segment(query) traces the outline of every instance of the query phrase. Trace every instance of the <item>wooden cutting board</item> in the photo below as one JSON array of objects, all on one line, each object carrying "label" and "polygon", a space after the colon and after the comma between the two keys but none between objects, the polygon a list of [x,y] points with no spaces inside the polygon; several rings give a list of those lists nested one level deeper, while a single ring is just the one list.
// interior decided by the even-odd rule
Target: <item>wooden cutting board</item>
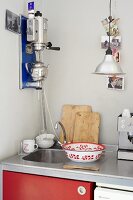
[{"label": "wooden cutting board", "polygon": [[74,133],[73,142],[87,142],[98,143],[99,135],[100,118],[100,114],[95,112],[78,112],[75,117]]},{"label": "wooden cutting board", "polygon": [[[73,140],[73,133],[74,129],[75,117],[76,113],[82,111],[91,112],[92,110],[91,106],[87,105],[64,105],[62,108],[61,121],[63,124],[65,128],[66,132],[66,136],[67,142],[72,142]],[[64,137],[62,131],[60,133],[60,142],[63,143],[64,141]]]}]

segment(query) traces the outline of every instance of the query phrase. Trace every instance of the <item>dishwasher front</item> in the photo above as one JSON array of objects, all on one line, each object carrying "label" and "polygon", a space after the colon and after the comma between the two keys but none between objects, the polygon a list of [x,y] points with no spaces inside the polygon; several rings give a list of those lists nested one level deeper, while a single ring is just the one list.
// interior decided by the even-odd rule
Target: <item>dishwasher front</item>
[{"label": "dishwasher front", "polygon": [[121,188],[117,187],[112,188],[106,187],[102,187],[100,186],[99,188],[99,186],[95,188],[94,195],[94,200],[133,200],[133,190],[132,192],[130,187],[128,191],[128,188],[126,188],[126,191],[124,187]]}]

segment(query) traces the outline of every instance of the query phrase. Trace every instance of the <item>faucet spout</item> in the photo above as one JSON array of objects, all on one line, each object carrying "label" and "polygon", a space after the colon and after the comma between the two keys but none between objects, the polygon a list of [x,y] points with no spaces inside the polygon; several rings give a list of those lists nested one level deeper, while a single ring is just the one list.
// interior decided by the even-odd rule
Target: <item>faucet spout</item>
[{"label": "faucet spout", "polygon": [[58,129],[58,126],[59,124],[63,132],[64,138],[64,143],[66,143],[66,133],[64,125],[59,121],[57,121],[55,125],[55,129]]}]

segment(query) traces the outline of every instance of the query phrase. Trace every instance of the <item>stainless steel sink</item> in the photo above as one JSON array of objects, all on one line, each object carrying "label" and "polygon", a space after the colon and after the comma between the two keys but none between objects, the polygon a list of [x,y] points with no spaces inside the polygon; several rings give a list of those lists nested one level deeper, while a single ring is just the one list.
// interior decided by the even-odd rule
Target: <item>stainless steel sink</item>
[{"label": "stainless steel sink", "polygon": [[69,160],[66,155],[64,151],[60,149],[40,149],[36,151],[31,153],[28,155],[23,157],[24,160],[38,162],[53,163],[61,163],[68,162]]}]

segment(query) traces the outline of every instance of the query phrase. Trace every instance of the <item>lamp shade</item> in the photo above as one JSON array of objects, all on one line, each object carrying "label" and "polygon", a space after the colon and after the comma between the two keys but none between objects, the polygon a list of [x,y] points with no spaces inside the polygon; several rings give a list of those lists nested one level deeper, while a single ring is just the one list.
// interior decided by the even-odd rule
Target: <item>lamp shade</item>
[{"label": "lamp shade", "polygon": [[121,68],[115,61],[112,55],[113,54],[106,54],[103,61],[98,65],[94,73],[94,74],[105,75],[120,75],[124,74]]}]

